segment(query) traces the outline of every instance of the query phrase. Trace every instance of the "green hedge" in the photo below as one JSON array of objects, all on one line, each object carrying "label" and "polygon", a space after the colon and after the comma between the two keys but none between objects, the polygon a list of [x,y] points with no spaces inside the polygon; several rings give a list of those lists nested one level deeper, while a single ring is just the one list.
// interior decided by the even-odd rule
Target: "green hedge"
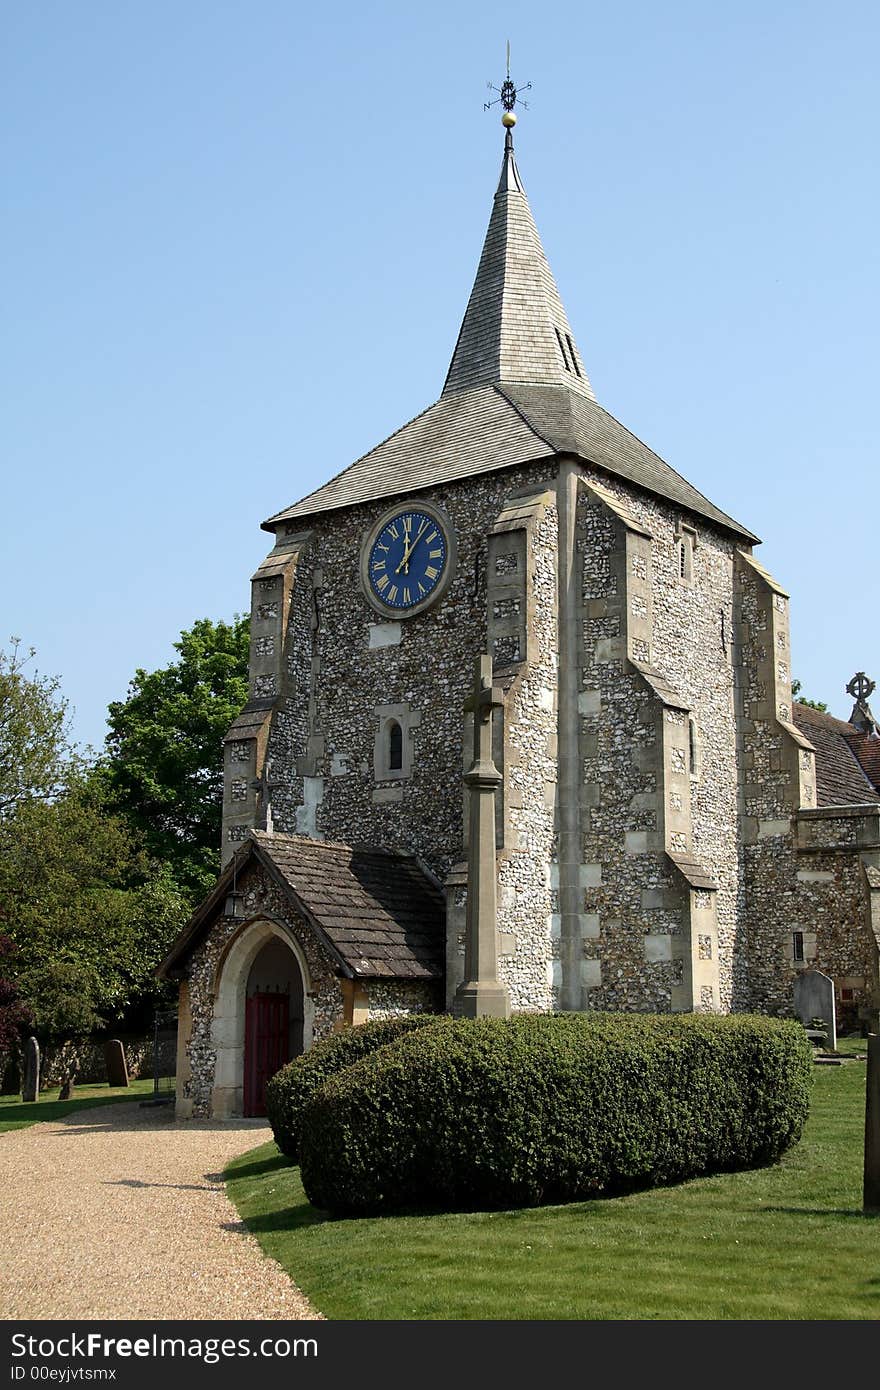
[{"label": "green hedge", "polygon": [[427,1014],[410,1014],[346,1028],[318,1043],[306,1053],[287,1064],[269,1080],[266,1090],[267,1114],[278,1148],[295,1162],[299,1157],[300,1127],[303,1108],[327,1079],[366,1055],[412,1031],[440,1021],[442,1016]]},{"label": "green hedge", "polygon": [[566,1014],[519,1016],[509,1020],[461,1020],[401,1039],[359,1060],[317,1089],[302,1116],[301,1168],[305,1191],[314,1206],[343,1214],[406,1209],[518,1206],[575,1199],[641,1186],[669,1183],[704,1173],[771,1163],[798,1139],[808,1113],[813,1054],[801,1024],[754,1016]]}]

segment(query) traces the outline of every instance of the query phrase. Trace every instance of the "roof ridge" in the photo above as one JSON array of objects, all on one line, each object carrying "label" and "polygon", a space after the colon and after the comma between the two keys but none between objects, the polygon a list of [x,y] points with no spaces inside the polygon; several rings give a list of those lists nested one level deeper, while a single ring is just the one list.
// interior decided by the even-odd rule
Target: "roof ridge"
[{"label": "roof ridge", "polygon": [[546,445],[555,455],[558,451],[553,441],[547,438],[546,434],[537,427],[524,411],[509,395],[502,385],[498,383],[492,383],[492,389],[505,400],[523,421],[531,432]]}]

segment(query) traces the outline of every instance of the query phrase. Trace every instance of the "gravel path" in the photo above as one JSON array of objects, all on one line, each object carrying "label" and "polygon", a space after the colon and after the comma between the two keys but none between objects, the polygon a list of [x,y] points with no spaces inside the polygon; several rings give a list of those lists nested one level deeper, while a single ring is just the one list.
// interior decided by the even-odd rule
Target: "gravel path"
[{"label": "gravel path", "polygon": [[1,1318],[262,1319],[320,1318],[277,1263],[265,1256],[241,1222],[222,1188],[221,1173],[231,1158],[271,1138],[270,1129],[255,1121],[174,1123],[171,1106],[143,1110],[135,1103],[78,1111],[61,1121],[52,1121],[0,1135],[0,1314]]}]

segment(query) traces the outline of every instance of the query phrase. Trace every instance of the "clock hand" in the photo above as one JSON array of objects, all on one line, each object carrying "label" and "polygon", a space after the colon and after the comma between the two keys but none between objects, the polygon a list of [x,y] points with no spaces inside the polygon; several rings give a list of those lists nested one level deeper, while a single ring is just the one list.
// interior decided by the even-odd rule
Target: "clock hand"
[{"label": "clock hand", "polygon": [[406,538],[404,538],[405,551],[402,559],[394,572],[399,575],[401,568],[404,568],[404,573],[408,574],[408,563],[413,547],[408,545]]}]

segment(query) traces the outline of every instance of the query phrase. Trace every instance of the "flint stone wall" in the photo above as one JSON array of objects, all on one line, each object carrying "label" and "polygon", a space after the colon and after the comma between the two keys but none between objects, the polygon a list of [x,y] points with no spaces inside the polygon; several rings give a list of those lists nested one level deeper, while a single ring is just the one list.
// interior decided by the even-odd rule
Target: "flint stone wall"
[{"label": "flint stone wall", "polygon": [[[394,503],[391,498],[314,519],[311,543],[297,564],[286,644],[288,696],[274,717],[267,750],[278,785],[272,795],[272,821],[275,831],[310,834],[347,843],[374,843],[419,854],[442,881],[462,852],[463,705],[472,687],[474,660],[487,649],[486,537],[508,493],[541,477],[540,470],[516,469],[419,494],[448,514],[458,536],[457,570],[445,594],[428,612],[400,622],[399,641],[371,646],[371,630],[384,619],[365,600],[360,587],[360,553],[365,534]],[[410,776],[376,780],[375,758],[380,708],[393,705],[409,707],[405,736],[411,740]]]},{"label": "flint stone wall", "polygon": [[[583,649],[581,740],[584,790],[583,820],[586,930],[583,943],[588,1008],[668,1011],[682,973],[671,941],[665,950],[662,938],[680,936],[685,928],[682,888],[664,851],[663,817],[676,811],[675,791],[665,811],[661,799],[662,752],[657,745],[659,712],[656,699],[625,658],[627,630],[615,614],[601,614],[605,599],[621,597],[611,559],[615,543],[613,517],[584,490],[578,500],[578,542],[582,563]],[[742,1005],[745,986],[744,944],[738,926],[743,896],[738,849],[736,727],[734,703],[733,626],[734,547],[732,541],[693,516],[588,469],[583,474],[623,506],[631,519],[650,534],[650,562],[635,553],[630,559],[634,589],[650,575],[650,603],[634,594],[629,614],[632,656],[653,665],[690,708],[697,735],[697,771],[684,785],[691,804],[690,844],[673,842],[668,847],[693,854],[719,884],[716,897],[719,998],[701,996],[695,1007],[726,1010]],[[683,523],[694,535],[691,578],[680,578],[678,545]]]},{"label": "flint stone wall", "polygon": [[442,1007],[442,984],[438,982],[414,981],[381,981],[373,980],[366,983],[369,1021],[398,1017],[414,1013],[438,1013]]},{"label": "flint stone wall", "polygon": [[[611,521],[582,489],[575,524],[581,592],[577,610],[580,863],[577,901],[580,1008],[662,1010],[682,1006],[682,951],[718,970],[693,988],[693,1008],[760,1008],[789,1013],[791,968],[783,948],[795,927],[797,867],[790,817],[816,800],[814,758],[791,724],[787,598],[752,559],[708,523],[585,466],[581,478],[599,488],[649,536],[644,553],[632,553],[625,623],[604,601],[617,596]],[[503,774],[499,828],[499,971],[518,1010],[559,1006],[562,975],[558,847],[560,646],[558,516],[552,497],[527,535],[528,589],[520,599],[508,581],[518,568],[517,541],[498,548],[488,573],[489,538],[502,511],[519,492],[557,488],[556,473],[537,465],[460,481],[422,494],[449,515],[458,539],[457,569],[441,601],[415,618],[386,623],[361,594],[359,572],[363,536],[395,502],[388,499],[315,518],[306,541],[281,534],[280,544],[299,546],[282,652],[274,651],[280,679],[268,737],[273,829],[354,843],[373,843],[417,853],[442,882],[463,857],[462,771],[470,755],[463,711],[478,654],[493,648],[499,670],[513,671],[496,759]],[[638,662],[650,665],[688,708],[695,732],[695,766],[691,771],[677,731],[666,757],[660,744],[663,718],[686,723],[637,672]],[[864,948],[840,935],[855,898],[857,874],[838,864],[840,926],[824,929],[827,954],[861,961]],[[404,774],[382,779],[377,736],[389,706],[405,730]],[[461,963],[466,887],[458,880],[449,895],[450,968]],[[692,856],[718,886],[697,882],[689,895],[666,852]],[[825,921],[816,887],[814,910]]]},{"label": "flint stone wall", "polygon": [[[798,971],[810,966],[834,978],[837,989],[853,991],[847,1022],[854,1023],[877,1007],[876,947],[871,933],[864,864],[880,865],[880,828],[877,814],[851,807],[816,809],[815,757],[807,740],[792,723],[789,598],[753,560],[738,564],[738,629],[741,657],[740,706],[743,772],[743,851],[748,971],[748,1007],[776,1015],[793,1013],[793,983]],[[803,933],[803,962],[795,961],[794,932]]]},{"label": "flint stone wall", "polygon": [[[462,708],[470,689],[475,658],[493,642],[497,663],[520,657],[505,709],[504,741],[496,756],[504,776],[499,834],[499,974],[509,986],[513,1008],[538,1009],[559,1006],[561,977],[556,826],[558,787],[558,518],[552,495],[527,535],[528,589],[521,601],[498,589],[516,566],[516,542],[500,546],[488,575],[488,536],[511,496],[556,485],[555,472],[536,466],[468,480],[423,494],[447,513],[456,530],[459,551],[456,572],[443,598],[426,612],[374,635],[380,619],[359,590],[360,550],[365,533],[394,503],[388,499],[315,519],[295,567],[283,661],[284,696],[276,704],[267,750],[272,772],[272,826],[277,830],[418,852],[441,881],[463,856],[462,770],[469,757]],[[657,784],[648,768],[635,769],[632,754],[653,737],[649,695],[638,677],[613,660],[604,663],[603,690],[579,673],[579,687],[587,699],[581,729],[591,750],[583,768],[582,1007],[668,1009],[681,968],[657,939],[681,929],[680,888],[658,842]],[[622,501],[652,538],[650,603],[641,595],[634,622],[650,620],[640,657],[653,662],[693,708],[700,745],[700,776],[692,780],[693,852],[717,877],[720,997],[710,1007],[730,1008],[739,965],[736,919],[741,892],[737,860],[736,735],[733,710],[732,631],[733,545],[694,518],[588,469],[580,470]],[[377,711],[390,705],[402,709],[410,775],[383,781],[376,778]],[[603,542],[582,529],[578,537],[585,595],[602,586]],[[678,580],[678,550],[682,521],[696,534],[690,583]],[[466,891],[452,894],[450,960],[459,960]],[[613,626],[580,616],[591,661],[595,644],[614,639]],[[620,793],[591,806],[589,784],[598,781]],[[602,710],[593,716],[588,702],[598,693]]]}]

